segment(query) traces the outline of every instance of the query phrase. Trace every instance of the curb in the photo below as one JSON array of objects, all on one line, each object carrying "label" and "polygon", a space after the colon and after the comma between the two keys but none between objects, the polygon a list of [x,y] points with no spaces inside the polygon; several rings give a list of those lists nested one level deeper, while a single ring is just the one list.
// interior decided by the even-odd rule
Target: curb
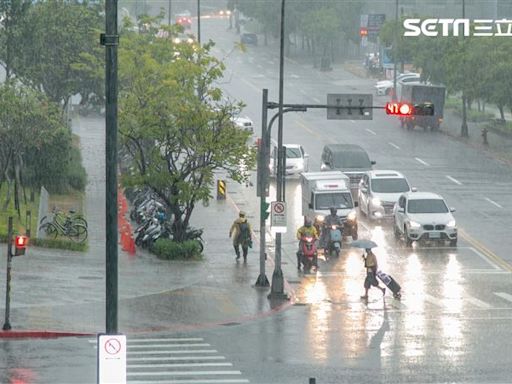
[{"label": "curb", "polygon": [[25,330],[13,331],[0,331],[0,339],[15,339],[34,338],[45,339],[67,337],[90,337],[97,335],[92,333],[68,332],[53,331],[43,330],[45,331],[37,330]]}]

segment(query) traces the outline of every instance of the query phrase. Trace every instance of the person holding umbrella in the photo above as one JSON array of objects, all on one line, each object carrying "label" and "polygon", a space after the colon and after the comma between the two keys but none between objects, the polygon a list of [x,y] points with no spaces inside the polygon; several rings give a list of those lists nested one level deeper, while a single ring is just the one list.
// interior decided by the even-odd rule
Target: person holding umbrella
[{"label": "person holding umbrella", "polygon": [[378,268],[377,258],[370,248],[366,248],[366,254],[362,255],[365,265],[366,270],[367,268],[367,274],[364,283],[365,292],[364,296],[361,296],[361,299],[368,299],[368,292],[372,285],[378,288],[382,291],[383,296],[385,295],[386,289],[381,287],[380,286],[376,275]]}]

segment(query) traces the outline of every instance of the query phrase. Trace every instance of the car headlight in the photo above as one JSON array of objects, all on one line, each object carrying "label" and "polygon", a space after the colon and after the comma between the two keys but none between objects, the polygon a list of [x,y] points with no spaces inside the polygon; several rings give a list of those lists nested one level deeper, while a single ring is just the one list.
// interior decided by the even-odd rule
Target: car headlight
[{"label": "car headlight", "polygon": [[455,228],[456,226],[456,221],[454,220],[452,220],[448,222],[446,226],[450,228]]},{"label": "car headlight", "polygon": [[347,219],[351,221],[354,221],[356,218],[356,213],[355,211],[351,211],[347,216]]},{"label": "car headlight", "polygon": [[413,229],[417,229],[421,228],[421,224],[413,221],[410,221],[409,224],[410,228]]},{"label": "car headlight", "polygon": [[381,204],[381,200],[377,197],[375,197],[371,199],[371,201],[372,205],[376,206],[380,206]]},{"label": "car headlight", "polygon": [[318,222],[323,222],[324,220],[324,216],[322,215],[318,215],[317,214],[316,219]]}]

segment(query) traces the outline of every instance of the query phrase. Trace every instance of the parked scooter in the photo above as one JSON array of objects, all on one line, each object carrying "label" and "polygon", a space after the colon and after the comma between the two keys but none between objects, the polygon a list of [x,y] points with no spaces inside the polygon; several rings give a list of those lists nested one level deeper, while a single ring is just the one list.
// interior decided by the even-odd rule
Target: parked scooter
[{"label": "parked scooter", "polygon": [[315,239],[311,236],[304,235],[301,238],[299,246],[299,251],[297,251],[297,256],[298,266],[303,265],[303,269],[305,273],[310,273],[313,266],[318,269],[317,256],[317,250],[316,243]]},{"label": "parked scooter", "polygon": [[343,229],[342,225],[336,225],[334,224],[329,227],[324,229],[329,231],[327,235],[328,237],[324,255],[326,259],[331,257],[334,250],[335,256],[339,257],[342,247]]}]

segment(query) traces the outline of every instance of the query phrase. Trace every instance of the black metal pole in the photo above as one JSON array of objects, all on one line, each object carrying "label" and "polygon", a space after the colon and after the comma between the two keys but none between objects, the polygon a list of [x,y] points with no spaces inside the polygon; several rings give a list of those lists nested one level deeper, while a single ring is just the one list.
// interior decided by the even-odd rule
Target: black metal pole
[{"label": "black metal pole", "polygon": [[170,27],[171,23],[171,0],[168,0],[168,24]]},{"label": "black metal pole", "polygon": [[5,316],[5,320],[2,329],[6,331],[11,329],[10,320],[10,302],[11,280],[12,258],[12,243],[13,231],[12,226],[13,218],[9,216],[8,221],[8,235],[7,242],[8,240],[7,249],[7,259],[6,282],[6,293]]},{"label": "black metal pole", "polygon": [[197,39],[199,44],[201,44],[201,23],[200,19],[201,15],[200,8],[200,0],[197,0],[197,35],[198,33]]},{"label": "black metal pole", "polygon": [[116,334],[118,330],[118,266],[117,203],[117,90],[117,47],[118,43],[117,26],[117,0],[106,0],[106,34],[105,39],[106,55],[106,79],[105,83],[106,107],[106,138],[105,147],[106,169],[106,334]]},{"label": "black metal pole", "polygon": [[266,191],[268,183],[268,149],[270,146],[270,136],[268,133],[267,121],[268,113],[267,107],[268,99],[268,89],[263,89],[262,114],[262,135],[259,162],[258,166],[260,166],[260,207],[260,272],[255,285],[258,287],[267,287],[270,285],[265,272],[266,237],[266,226],[265,213],[263,208],[266,202]]},{"label": "black metal pole", "polygon": [[[280,40],[280,57],[279,80],[279,106],[278,129],[278,149],[277,186],[277,201],[284,201],[283,190],[283,182],[284,182],[282,162],[283,155],[283,121],[284,77],[284,34],[285,0],[282,0],[281,7]],[[271,291],[270,298],[281,298],[286,297],[284,290],[284,279],[281,267],[281,233],[276,233],[275,252],[275,266],[272,278]]]},{"label": "black metal pole", "polygon": [[393,87],[392,100],[395,101],[397,100],[397,60],[398,44],[398,40],[397,36],[398,32],[398,1],[400,0],[396,0],[395,3],[395,24],[396,22],[394,33],[394,38],[393,49],[395,53],[393,63],[394,61],[393,70]]},{"label": "black metal pole", "polygon": [[[461,133],[461,137],[469,137],[467,122],[467,106],[464,80],[463,79],[462,90],[462,118]],[[465,71],[465,55],[466,53],[464,37],[464,32],[462,35],[463,53],[462,60],[463,64],[462,67]],[[462,0],[462,18],[465,19],[465,0]]]}]

